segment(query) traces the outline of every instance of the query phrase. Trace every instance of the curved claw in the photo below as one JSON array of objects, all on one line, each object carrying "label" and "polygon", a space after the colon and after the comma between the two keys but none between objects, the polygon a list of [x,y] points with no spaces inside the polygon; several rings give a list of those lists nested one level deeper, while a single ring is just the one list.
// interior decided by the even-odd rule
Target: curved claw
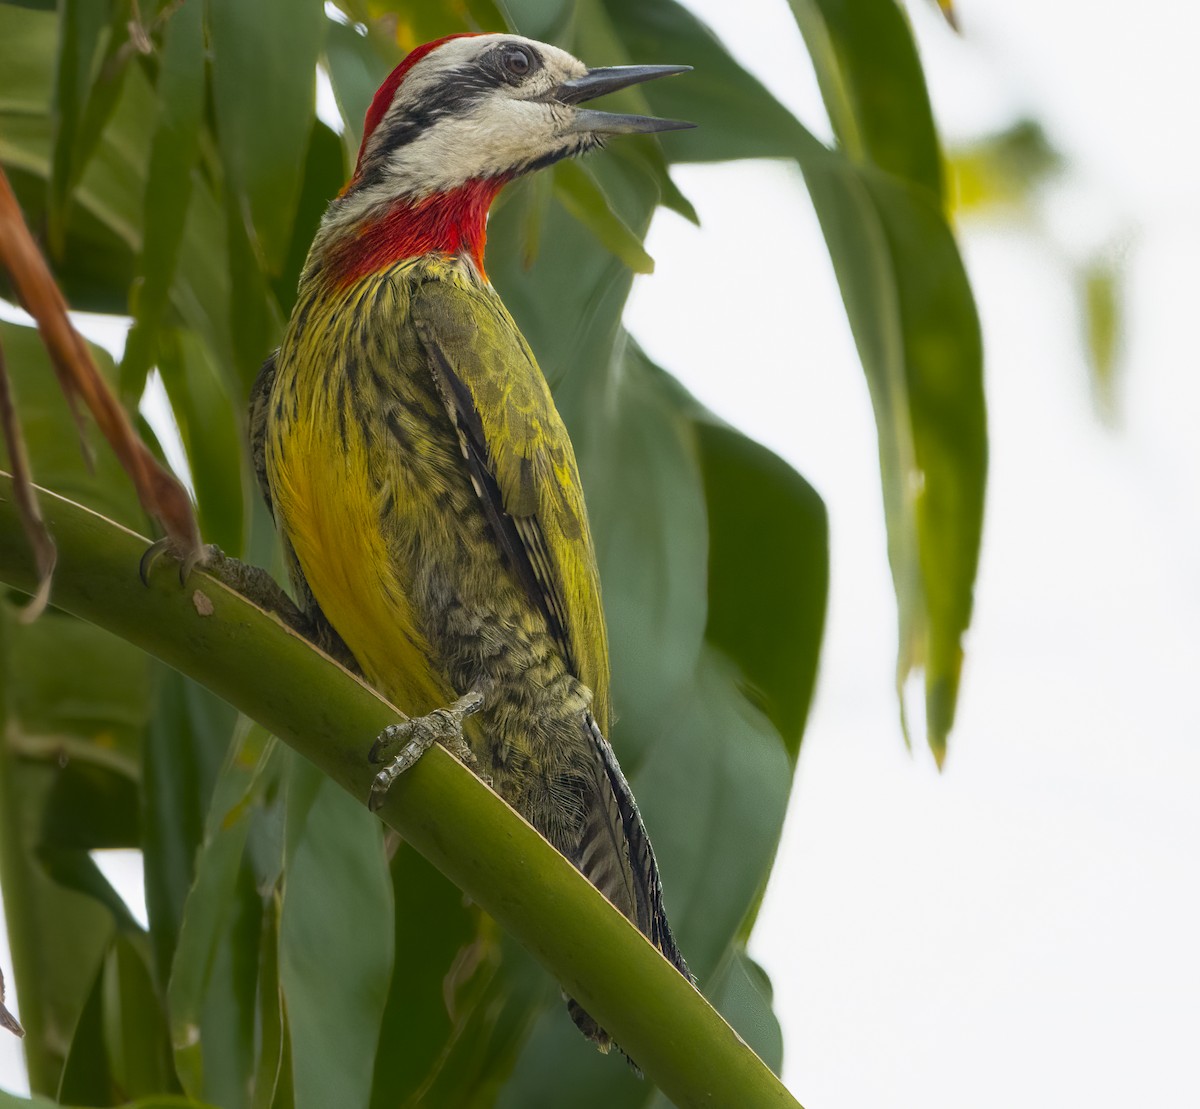
[{"label": "curved claw", "polygon": [[[200,544],[179,559],[179,578],[181,586],[185,585],[188,577],[196,566],[208,563],[211,559],[223,557],[219,549],[213,545]],[[140,558],[138,572],[143,585],[149,586],[149,578],[154,566],[164,554],[175,555],[170,538],[164,537],[151,544]]]},{"label": "curved claw", "polygon": [[181,559],[179,573],[181,586],[185,585],[193,569],[198,565],[205,565],[213,556],[220,556],[221,552],[213,545],[200,544]]},{"label": "curved claw", "polygon": [[138,573],[144,586],[149,586],[149,576],[155,564],[168,549],[169,539],[162,538],[150,545],[143,554],[139,562]]},{"label": "curved claw", "polygon": [[408,736],[412,729],[411,721],[405,721],[400,723],[387,726],[376,738],[368,754],[368,761],[374,765],[379,764],[383,759],[385,749]]}]

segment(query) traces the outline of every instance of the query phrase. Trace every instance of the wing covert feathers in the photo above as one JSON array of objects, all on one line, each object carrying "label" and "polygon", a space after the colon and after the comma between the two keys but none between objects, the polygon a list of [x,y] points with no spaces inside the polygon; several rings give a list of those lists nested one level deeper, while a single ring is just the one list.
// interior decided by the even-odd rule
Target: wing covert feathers
[{"label": "wing covert feathers", "polygon": [[609,675],[607,645],[597,570],[583,500],[582,488],[571,444],[534,357],[504,306],[490,289],[470,288],[443,281],[430,281],[413,291],[410,313],[444,404],[455,426],[478,493],[499,540],[534,603],[543,612],[574,673],[593,692],[593,710],[603,731],[609,720]]}]

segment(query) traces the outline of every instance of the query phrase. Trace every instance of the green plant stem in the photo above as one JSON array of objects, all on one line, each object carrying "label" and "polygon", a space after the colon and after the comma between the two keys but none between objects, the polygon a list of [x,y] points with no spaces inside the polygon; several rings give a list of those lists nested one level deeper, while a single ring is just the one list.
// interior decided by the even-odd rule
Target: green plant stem
[{"label": "green plant stem", "polygon": [[[515,812],[439,746],[396,782],[379,815],[521,942],[614,1037],[670,1099],[680,1106],[798,1107],[798,1103],[729,1025],[589,883]],[[374,770],[365,757],[373,738],[398,715],[381,697],[276,619],[208,575],[196,570],[181,589],[175,563],[160,562],[147,588],[138,579],[137,564],[149,540],[51,492],[42,492],[44,514],[60,551],[50,603],[127,639],[208,687],[302,753],[351,794],[365,802]],[[37,586],[33,559],[19,525],[8,475],[0,473],[0,580],[28,592]]]}]

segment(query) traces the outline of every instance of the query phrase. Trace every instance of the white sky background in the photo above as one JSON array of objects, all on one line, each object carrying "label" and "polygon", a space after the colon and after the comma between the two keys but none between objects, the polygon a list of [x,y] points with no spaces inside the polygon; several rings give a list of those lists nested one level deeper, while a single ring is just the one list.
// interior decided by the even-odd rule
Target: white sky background
[{"label": "white sky background", "polygon": [[[829,507],[832,533],[832,598],[820,680],[780,855],[751,949],[772,977],[786,1044],[784,1080],[808,1109],[988,1109],[993,1106],[1192,1107],[1200,1104],[1200,896],[1197,885],[1200,775],[1200,590],[1195,569],[1200,555],[1200,393],[1193,323],[1200,286],[1200,161],[1194,151],[1200,11],[1179,0],[1142,19],[1127,3],[959,0],[965,42],[947,32],[922,0],[911,6],[940,124],[950,139],[966,139],[1033,114],[1074,166],[1043,212],[1059,242],[1082,257],[1116,237],[1127,247],[1121,428],[1105,432],[1093,416],[1074,289],[1057,253],[1019,224],[994,221],[960,229],[983,320],[992,453],[983,555],[959,717],[945,772],[937,774],[926,751],[904,752],[892,687],[896,616],[885,554],[874,427],[866,390],[819,230],[797,175],[781,166],[689,167],[676,174],[704,220],[700,231],[664,212],[647,243],[659,268],[637,284],[627,321],[643,345],[716,411],[787,458],[814,483]],[[784,0],[688,0],[818,135],[829,131],[802,44]],[[0,1087],[25,1089],[16,1040],[0,1035]],[[723,266],[753,250],[752,281],[716,281]],[[760,249],[769,223],[776,249]]]}]

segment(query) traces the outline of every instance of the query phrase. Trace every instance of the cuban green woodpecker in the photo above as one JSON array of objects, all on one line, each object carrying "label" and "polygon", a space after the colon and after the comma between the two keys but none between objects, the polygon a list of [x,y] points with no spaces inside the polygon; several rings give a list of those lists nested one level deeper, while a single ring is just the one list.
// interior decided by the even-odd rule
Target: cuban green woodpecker
[{"label": "cuban green woodpecker", "polygon": [[[264,365],[252,399],[252,439],[260,483],[281,534],[294,588],[319,640],[345,649],[368,680],[414,718],[380,736],[372,757],[401,749],[375,780],[373,800],[436,739],[454,747],[686,975],[664,911],[657,864],[641,816],[606,736],[611,721],[609,660],[597,565],[573,448],[533,353],[484,273],[484,243],[489,206],[506,182],[602,145],[607,135],[668,130],[691,125],[579,107],[596,96],[689,67],[631,66],[591,70],[561,49],[512,35],[455,35],[417,48],[386,79],[369,108],[354,176],[326,211],[303,270],[296,304],[279,351]],[[582,1030],[606,1049],[609,1037],[573,1002],[571,1013]]]}]

